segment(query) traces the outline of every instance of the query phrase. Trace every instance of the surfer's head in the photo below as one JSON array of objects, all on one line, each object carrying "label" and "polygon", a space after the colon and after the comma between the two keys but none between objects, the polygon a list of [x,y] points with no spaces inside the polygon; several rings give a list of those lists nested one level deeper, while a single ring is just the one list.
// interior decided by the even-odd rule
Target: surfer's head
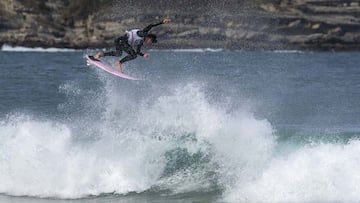
[{"label": "surfer's head", "polygon": [[149,45],[153,43],[157,43],[157,36],[154,34],[150,34],[146,35],[146,36],[144,40],[144,43],[147,45]]}]

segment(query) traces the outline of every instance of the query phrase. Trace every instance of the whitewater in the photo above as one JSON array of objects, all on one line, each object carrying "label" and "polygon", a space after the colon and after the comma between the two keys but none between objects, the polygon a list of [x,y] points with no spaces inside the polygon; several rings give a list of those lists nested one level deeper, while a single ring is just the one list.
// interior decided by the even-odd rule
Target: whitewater
[{"label": "whitewater", "polygon": [[[203,49],[189,50],[150,50],[151,58],[135,60],[124,65],[124,71],[130,75],[140,77],[144,81],[131,81],[122,79],[95,68],[86,66],[84,55],[96,53],[97,50],[22,50],[5,47],[0,53],[0,202],[20,201],[27,202],[140,202],[272,202],[337,201],[344,202],[360,200],[360,84],[359,53],[320,53],[292,51],[236,51]],[[106,62],[113,63],[117,58],[108,58]]]}]

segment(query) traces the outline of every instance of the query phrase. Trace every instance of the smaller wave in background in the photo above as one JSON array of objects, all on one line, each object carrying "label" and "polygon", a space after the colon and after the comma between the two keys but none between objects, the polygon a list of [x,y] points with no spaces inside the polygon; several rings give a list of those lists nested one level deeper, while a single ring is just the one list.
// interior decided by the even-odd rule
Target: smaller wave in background
[{"label": "smaller wave in background", "polygon": [[4,44],[1,48],[1,51],[14,52],[73,52],[78,51],[74,49],[60,48],[46,48],[36,47],[32,48],[30,47],[16,46],[12,46]]},{"label": "smaller wave in background", "polygon": [[161,50],[151,49],[151,51],[163,51],[180,52],[194,52],[198,53],[209,52],[220,52],[225,50],[220,48],[219,49],[209,48],[195,48],[193,49],[165,49]]},{"label": "smaller wave in background", "polygon": [[298,50],[275,50],[271,52],[278,53],[306,53],[304,51]]}]

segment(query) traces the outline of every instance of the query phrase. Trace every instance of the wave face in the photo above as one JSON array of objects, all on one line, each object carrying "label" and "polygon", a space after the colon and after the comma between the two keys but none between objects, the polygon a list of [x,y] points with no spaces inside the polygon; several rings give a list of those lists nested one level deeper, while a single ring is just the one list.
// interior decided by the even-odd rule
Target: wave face
[{"label": "wave face", "polygon": [[[286,69],[278,65],[288,60],[302,67],[305,60],[298,59],[315,57],[321,65],[324,59],[335,56],[311,53],[229,52],[175,53],[171,51],[151,52],[151,56],[159,59],[148,63],[136,61],[124,67],[130,75],[145,74],[150,80],[131,82],[120,79],[94,68],[87,69],[81,55],[74,53],[64,53],[57,55],[50,53],[15,53],[23,62],[9,61],[0,69],[7,79],[3,82],[2,103],[9,108],[0,108],[0,193],[12,196],[71,199],[112,196],[116,199],[144,195],[144,199],[156,197],[198,198],[209,197],[208,201],[240,202],[255,201],[356,201],[360,199],[359,186],[360,152],[359,131],[356,124],[360,119],[354,106],[359,99],[348,88],[359,81],[352,76],[359,70],[350,68],[355,62],[347,59],[346,71],[354,71],[348,75],[338,69],[318,66],[311,75],[297,67]],[[223,68],[219,70],[215,63],[225,58]],[[40,63],[32,59],[45,56],[47,63]],[[260,66],[259,57],[267,61],[268,66]],[[316,74],[322,75],[325,79],[313,80]],[[25,76],[21,67],[25,66],[29,68]],[[336,83],[340,79],[348,83]],[[329,92],[336,87],[338,91]],[[16,74],[15,78],[7,77]]]}]

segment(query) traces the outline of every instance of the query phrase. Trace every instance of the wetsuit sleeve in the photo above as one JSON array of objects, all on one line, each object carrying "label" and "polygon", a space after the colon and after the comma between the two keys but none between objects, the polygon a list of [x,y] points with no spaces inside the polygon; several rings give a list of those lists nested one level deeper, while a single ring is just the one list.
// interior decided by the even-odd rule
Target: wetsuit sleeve
[{"label": "wetsuit sleeve", "polygon": [[141,37],[145,37],[152,28],[159,25],[163,24],[162,20],[161,22],[153,24],[148,25],[148,26],[143,29],[138,31],[137,34],[137,35]]}]

